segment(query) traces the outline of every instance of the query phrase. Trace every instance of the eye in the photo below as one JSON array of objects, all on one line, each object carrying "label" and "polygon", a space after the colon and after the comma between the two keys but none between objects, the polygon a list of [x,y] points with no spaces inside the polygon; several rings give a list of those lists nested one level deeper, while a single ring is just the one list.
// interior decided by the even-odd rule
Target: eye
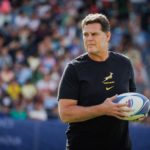
[{"label": "eye", "polygon": [[86,37],[88,36],[88,33],[86,33],[82,34]]},{"label": "eye", "polygon": [[96,32],[91,34],[93,35],[91,36],[96,36],[100,34]]},{"label": "eye", "polygon": [[92,33],[92,36],[95,36],[96,34],[97,33]]}]

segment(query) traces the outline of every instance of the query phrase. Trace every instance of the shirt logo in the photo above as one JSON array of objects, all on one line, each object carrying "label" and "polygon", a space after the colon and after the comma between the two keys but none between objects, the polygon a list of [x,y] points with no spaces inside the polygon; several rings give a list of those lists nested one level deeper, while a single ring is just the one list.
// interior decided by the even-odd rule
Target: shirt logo
[{"label": "shirt logo", "polygon": [[101,82],[105,85],[105,90],[107,91],[113,89],[114,87],[114,85],[112,85],[116,82],[114,81],[113,80],[113,73],[111,72],[109,72],[109,75],[103,78],[105,79]]},{"label": "shirt logo", "polygon": [[109,75],[105,77],[103,82],[104,82],[108,80],[113,78],[113,73],[111,71]]},{"label": "shirt logo", "polygon": [[112,89],[113,88],[115,87],[113,86],[109,87],[106,87],[106,89],[107,91]]}]

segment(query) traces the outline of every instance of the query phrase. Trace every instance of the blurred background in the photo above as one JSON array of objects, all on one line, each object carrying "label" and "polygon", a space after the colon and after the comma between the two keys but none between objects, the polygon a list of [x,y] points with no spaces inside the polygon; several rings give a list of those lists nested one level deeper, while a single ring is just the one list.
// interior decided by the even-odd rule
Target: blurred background
[{"label": "blurred background", "polygon": [[[137,92],[142,93],[150,99],[150,0],[0,0],[0,119],[4,120],[7,126],[10,122],[8,121],[16,121],[15,123],[21,123],[21,121],[25,124],[32,121],[39,123],[39,121],[46,122],[53,120],[59,120],[57,108],[57,95],[58,85],[64,68],[69,61],[81,54],[85,52],[82,43],[81,20],[89,13],[103,13],[108,16],[111,24],[111,28],[112,36],[110,44],[110,50],[125,54],[130,58],[134,67],[135,77],[137,88]],[[2,138],[0,136],[0,148],[6,148]],[[149,125],[150,121],[149,117],[142,122],[142,124]],[[0,120],[0,127],[6,127]],[[62,150],[59,148],[52,148],[52,150]],[[35,150],[39,149],[35,145]]]}]

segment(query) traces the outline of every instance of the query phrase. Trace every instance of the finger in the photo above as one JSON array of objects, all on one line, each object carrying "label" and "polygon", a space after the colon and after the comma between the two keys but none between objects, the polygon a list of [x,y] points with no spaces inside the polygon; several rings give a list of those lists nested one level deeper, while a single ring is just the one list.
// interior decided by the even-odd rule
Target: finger
[{"label": "finger", "polygon": [[124,117],[114,116],[117,118],[122,120],[123,118]]},{"label": "finger", "polygon": [[121,118],[128,117],[130,115],[128,113],[124,112],[116,112],[115,115]]},{"label": "finger", "polygon": [[117,94],[109,98],[110,101],[114,101],[117,97]]},{"label": "finger", "polygon": [[122,114],[118,114],[114,116],[117,118],[123,120],[125,120],[126,117],[127,119],[128,115]]},{"label": "finger", "polygon": [[122,112],[129,112],[127,113],[132,112],[133,112],[133,109],[132,109],[128,107],[121,107],[120,110]]},{"label": "finger", "polygon": [[146,118],[144,117],[142,117],[138,119],[138,121],[142,121]]},{"label": "finger", "polygon": [[142,117],[140,118],[135,120],[135,121],[140,122],[144,120],[145,118],[146,117]]}]

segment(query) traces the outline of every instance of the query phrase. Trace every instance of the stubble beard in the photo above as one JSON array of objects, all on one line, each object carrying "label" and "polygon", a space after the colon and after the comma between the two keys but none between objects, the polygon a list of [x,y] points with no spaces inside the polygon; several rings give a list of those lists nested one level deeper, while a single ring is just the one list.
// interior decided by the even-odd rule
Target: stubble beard
[{"label": "stubble beard", "polygon": [[101,52],[98,50],[95,49],[91,51],[88,51],[89,54],[94,55],[99,55]]}]

